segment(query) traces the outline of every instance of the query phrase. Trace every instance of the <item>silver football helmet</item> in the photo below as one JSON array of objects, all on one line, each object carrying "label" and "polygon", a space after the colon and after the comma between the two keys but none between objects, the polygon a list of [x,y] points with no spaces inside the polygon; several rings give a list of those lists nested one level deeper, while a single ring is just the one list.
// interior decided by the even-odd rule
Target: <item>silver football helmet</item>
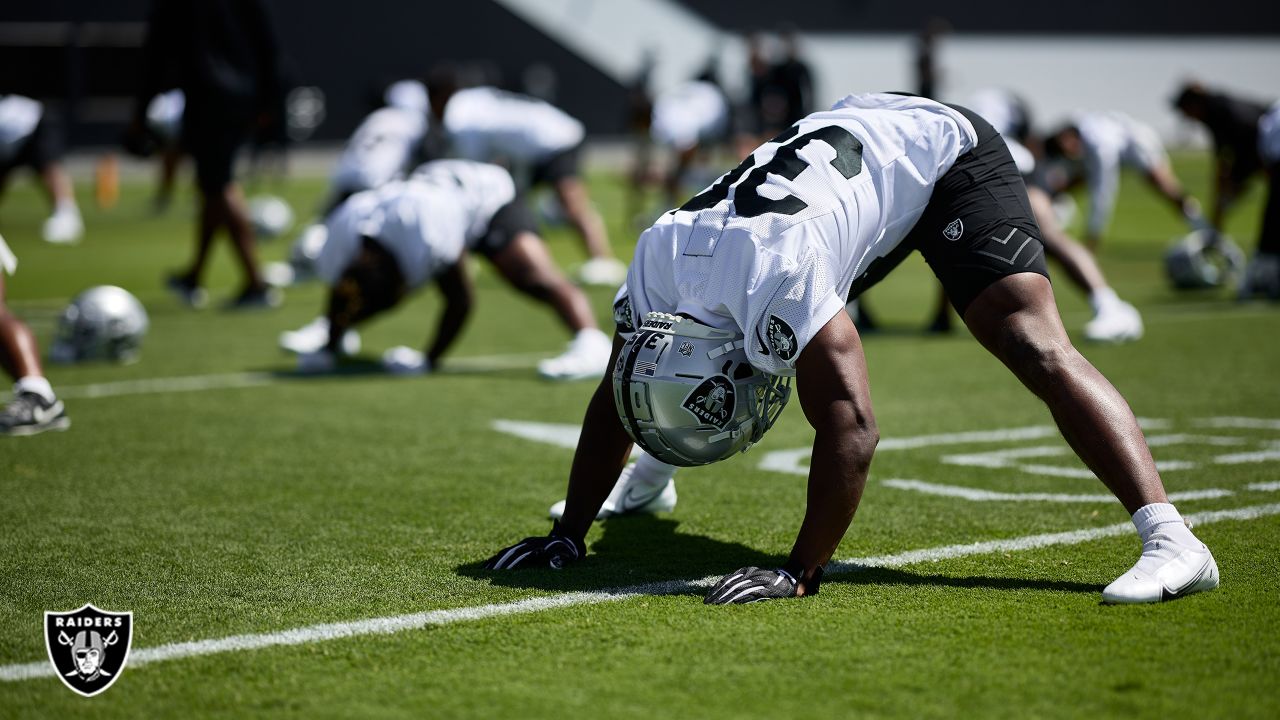
[{"label": "silver football helmet", "polygon": [[620,352],[612,374],[616,408],[623,425],[632,439],[651,455],[668,464],[680,466],[701,465],[719,461],[750,448],[776,422],[790,396],[790,379],[763,373],[748,363],[742,334],[716,329],[685,317],[651,312]]},{"label": "silver football helmet", "polygon": [[70,363],[91,360],[110,360],[130,364],[138,359],[143,338],[149,326],[148,316],[142,304],[129,291],[113,286],[98,286],[82,292],[68,305],[59,318],[56,338],[50,349],[50,358],[56,362]]},{"label": "silver football helmet", "polygon": [[1238,246],[1229,238],[1206,230],[1197,230],[1176,241],[1166,252],[1164,258],[1166,272],[1172,284],[1178,289],[1197,289],[1217,287],[1226,285],[1241,272],[1245,262],[1245,256]]}]

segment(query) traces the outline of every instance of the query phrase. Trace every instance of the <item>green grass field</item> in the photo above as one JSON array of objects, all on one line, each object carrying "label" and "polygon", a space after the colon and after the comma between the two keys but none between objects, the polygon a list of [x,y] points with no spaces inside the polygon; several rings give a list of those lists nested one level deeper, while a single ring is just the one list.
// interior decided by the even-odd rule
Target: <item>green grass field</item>
[{"label": "green grass field", "polygon": [[[122,203],[108,213],[86,208],[87,239],[77,248],[51,247],[37,239],[46,206],[30,184],[15,177],[0,209],[0,230],[22,261],[9,289],[12,307],[48,342],[57,312],[72,294],[94,284],[119,284],[141,297],[153,320],[140,364],[49,369],[74,421],[71,431],[0,443],[0,717],[913,717],[1275,717],[1280,714],[1280,556],[1280,307],[1237,303],[1224,293],[1178,294],[1166,287],[1158,258],[1181,222],[1130,178],[1101,258],[1115,288],[1144,312],[1148,336],[1133,346],[1083,348],[1146,421],[1169,491],[1192,494],[1178,506],[1208,519],[1196,530],[1217,555],[1224,583],[1218,591],[1155,607],[1102,607],[1098,591],[1133,562],[1139,547],[1123,510],[1048,431],[992,432],[1051,426],[1048,412],[961,330],[948,337],[920,336],[934,293],[925,265],[914,258],[870,296],[888,330],[866,340],[874,401],[883,438],[862,508],[836,557],[881,558],[876,568],[832,574],[817,599],[707,608],[699,586],[661,583],[723,574],[743,565],[781,562],[802,516],[809,430],[796,403],[759,447],[730,461],[679,475],[680,503],[674,514],[599,523],[588,539],[592,554],[572,570],[493,575],[478,568],[491,552],[523,536],[546,532],[546,506],[562,497],[571,450],[494,430],[495,420],[521,421],[555,434],[579,423],[593,383],[551,385],[536,379],[532,359],[558,352],[567,338],[548,311],[521,301],[480,261],[478,310],[457,349],[453,372],[401,380],[359,370],[313,380],[296,377],[274,338],[317,314],[322,291],[313,286],[290,291],[284,309],[254,314],[185,310],[161,290],[161,274],[184,263],[190,250],[192,203],[186,196],[163,218],[147,214],[148,185],[127,184]],[[110,691],[88,701],[69,692],[47,670],[41,613],[86,604],[134,613],[133,661]],[[439,298],[430,290],[364,332],[369,359],[393,344],[419,345],[433,326]],[[596,177],[592,184],[620,252],[629,252],[635,234],[622,219],[623,187],[612,177]],[[1254,245],[1261,193],[1255,188],[1228,228],[1247,247]],[[209,281],[215,301],[233,294],[237,280],[224,242]],[[1067,325],[1075,335],[1089,316],[1083,298],[1064,283],[1056,288]],[[296,181],[278,190],[302,212],[320,198],[320,181]],[[570,233],[556,228],[547,238],[566,268],[583,259]],[[394,621],[331,627],[331,640],[313,626],[433,612],[388,635]],[[1179,169],[1194,192],[1207,192],[1207,165],[1179,157]],[[1026,536],[1102,528],[1069,544],[1059,535],[1031,548]],[[611,293],[591,291],[599,315],[607,319]],[[247,636],[185,651],[171,644]],[[284,256],[281,241],[263,248],[265,260]],[[934,493],[984,490],[974,500]],[[1005,544],[957,550],[950,546],[997,540]],[[639,586],[619,599],[598,591]]]}]

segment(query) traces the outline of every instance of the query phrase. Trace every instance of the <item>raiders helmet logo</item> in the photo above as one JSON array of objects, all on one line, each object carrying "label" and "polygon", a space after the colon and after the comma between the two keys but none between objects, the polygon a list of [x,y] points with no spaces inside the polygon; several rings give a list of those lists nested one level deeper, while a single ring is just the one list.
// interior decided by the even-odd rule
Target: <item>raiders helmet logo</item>
[{"label": "raiders helmet logo", "polygon": [[772,315],[768,319],[767,333],[770,346],[780,359],[787,361],[791,360],[797,353],[797,339],[795,334],[788,324],[776,316]]},{"label": "raiders helmet logo", "polygon": [[48,655],[57,675],[68,688],[84,697],[92,697],[105,691],[117,680],[126,663],[131,646],[132,624],[132,612],[103,611],[89,603],[76,610],[65,612],[45,612],[45,636]]},{"label": "raiders helmet logo", "polygon": [[633,319],[632,309],[629,296],[624,296],[614,304],[614,320],[619,333],[631,333],[635,331],[635,325]]},{"label": "raiders helmet logo", "polygon": [[943,230],[943,234],[946,239],[953,242],[957,241],[963,236],[964,230],[962,219],[956,218],[947,225]]},{"label": "raiders helmet logo", "polygon": [[736,400],[733,384],[726,376],[716,375],[708,378],[700,384],[687,396],[682,406],[702,422],[722,430],[727,426],[734,416]]},{"label": "raiders helmet logo", "polygon": [[695,350],[695,346],[691,342],[685,341],[681,343],[678,349],[679,354],[687,358],[692,356]]}]

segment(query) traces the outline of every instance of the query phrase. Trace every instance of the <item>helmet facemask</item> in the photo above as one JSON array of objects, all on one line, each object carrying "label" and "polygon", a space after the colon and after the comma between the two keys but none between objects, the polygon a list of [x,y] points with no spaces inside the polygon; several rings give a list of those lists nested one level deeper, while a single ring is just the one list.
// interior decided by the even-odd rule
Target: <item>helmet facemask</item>
[{"label": "helmet facemask", "polygon": [[620,352],[613,373],[615,403],[621,420],[629,435],[648,453],[668,464],[683,466],[708,464],[744,451],[760,440],[780,415],[790,395],[790,379],[761,373],[747,361],[742,335],[705,326],[689,318],[650,312],[645,321]]}]

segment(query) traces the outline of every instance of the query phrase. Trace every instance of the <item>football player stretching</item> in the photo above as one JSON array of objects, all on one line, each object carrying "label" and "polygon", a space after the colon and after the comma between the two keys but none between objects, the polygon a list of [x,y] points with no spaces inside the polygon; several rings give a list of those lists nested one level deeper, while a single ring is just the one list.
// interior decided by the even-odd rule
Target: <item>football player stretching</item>
[{"label": "football player stretching", "polygon": [[828,111],[813,113],[759,148],[739,166],[643,233],[617,303],[618,331],[610,367],[588,405],[562,515],[546,537],[530,537],[498,552],[485,565],[492,569],[564,565],[585,555],[585,533],[615,486],[634,441],[666,465],[690,466],[720,461],[756,443],[775,421],[789,395],[789,376],[797,377],[799,402],[814,432],[805,517],[783,568],[742,568],[724,577],[707,596],[707,603],[739,603],[816,594],[824,571],[858,508],[879,434],[870,401],[869,381],[860,338],[844,308],[845,301],[881,279],[913,250],[922,252],[972,334],[1048,406],[1067,442],[1131,514],[1143,547],[1137,563],[1102,591],[1107,602],[1153,602],[1217,587],[1218,571],[1212,554],[1192,533],[1169,500],[1135,416],[1117,390],[1074,348],[1062,325],[1045,268],[1044,250],[1018,169],[998,132],[971,111],[917,97],[873,93],[847,96]]}]

